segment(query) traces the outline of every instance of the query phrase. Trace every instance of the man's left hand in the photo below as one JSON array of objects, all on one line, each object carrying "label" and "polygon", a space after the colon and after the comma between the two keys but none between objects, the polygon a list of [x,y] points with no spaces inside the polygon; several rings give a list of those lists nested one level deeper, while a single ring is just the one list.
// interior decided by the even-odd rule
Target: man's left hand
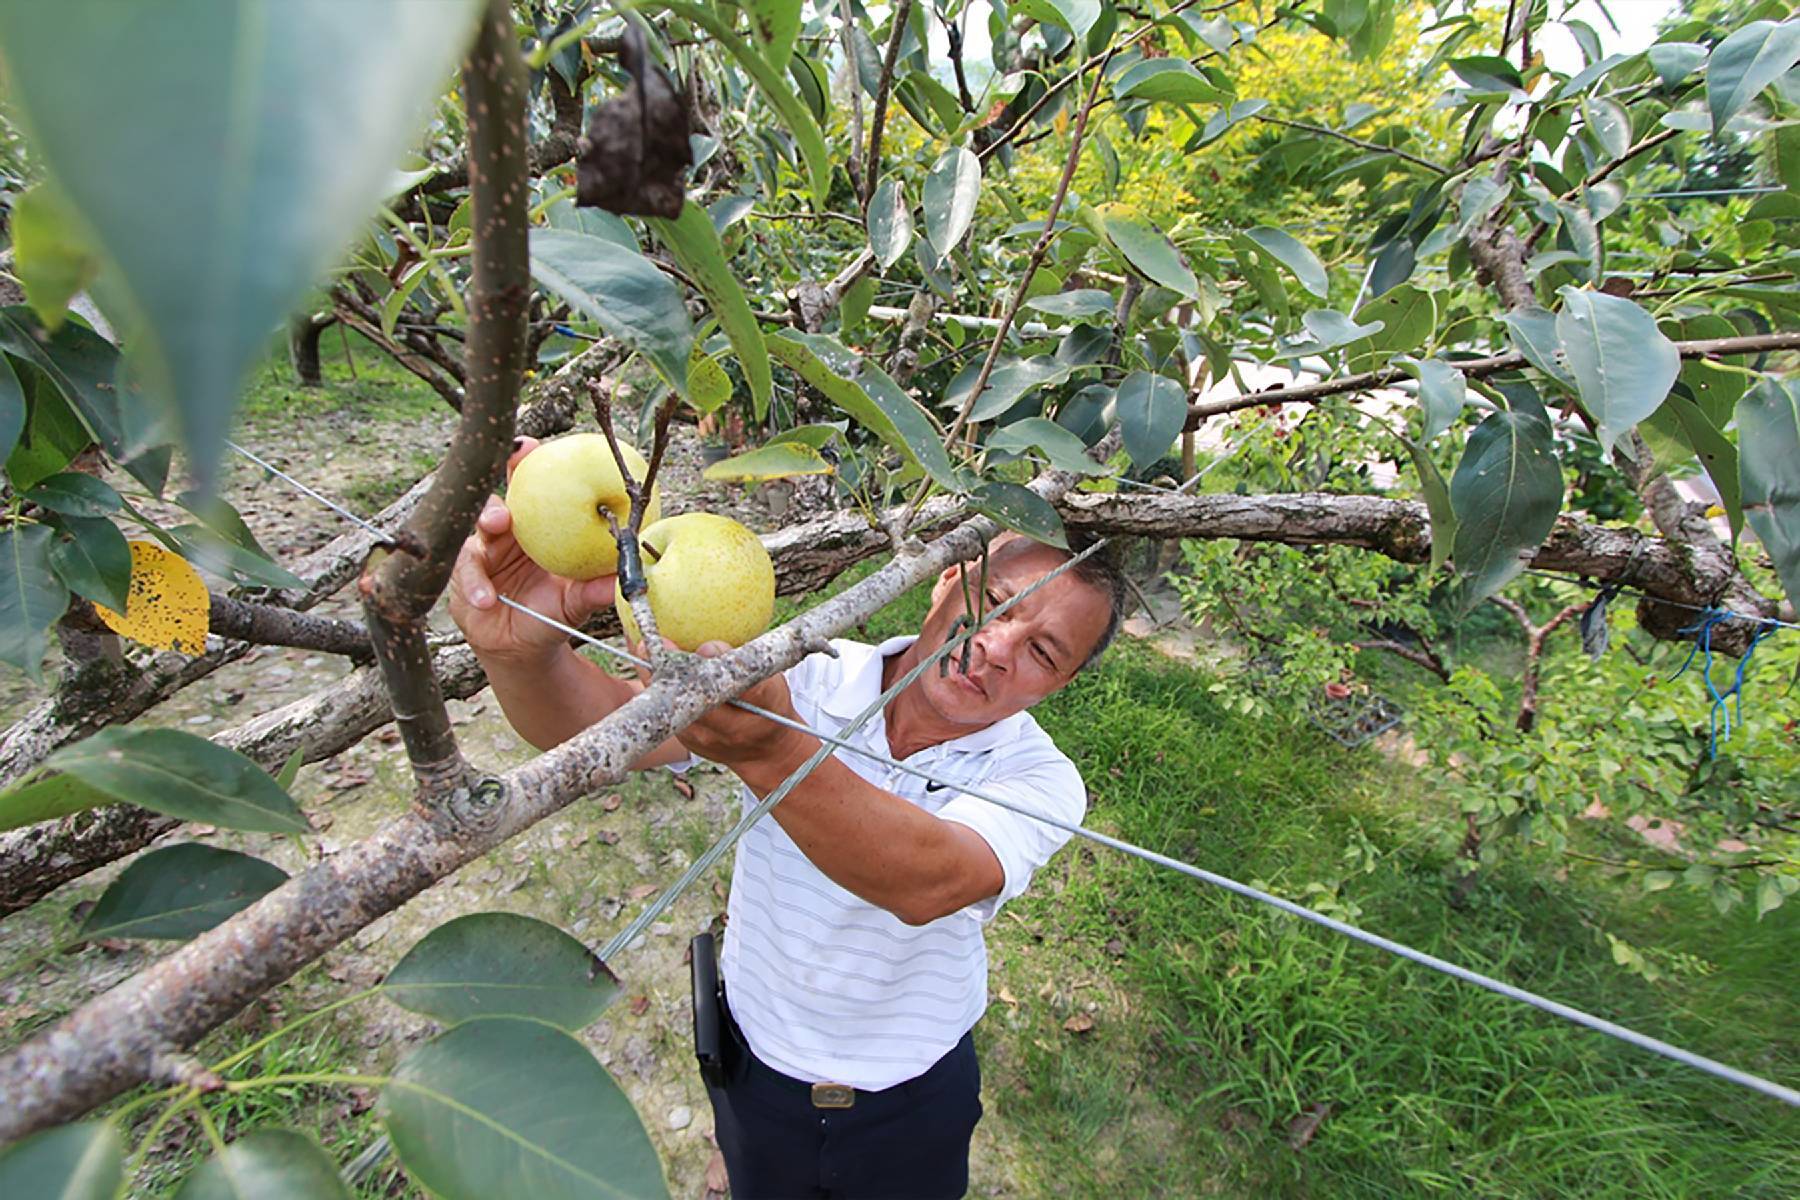
[{"label": "man's left hand", "polygon": [[[730,768],[755,790],[772,778],[777,781],[801,763],[818,746],[817,740],[726,703],[707,712],[680,732],[677,739],[694,754]],[[744,691],[738,699],[799,722],[784,675],[778,673]],[[722,640],[702,644],[697,651],[701,657],[716,657],[733,649]]]}]

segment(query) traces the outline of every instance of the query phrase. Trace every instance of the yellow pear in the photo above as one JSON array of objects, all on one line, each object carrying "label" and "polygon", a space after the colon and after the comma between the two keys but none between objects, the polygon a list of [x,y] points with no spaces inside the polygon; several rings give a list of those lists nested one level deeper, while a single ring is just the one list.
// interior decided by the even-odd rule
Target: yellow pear
[{"label": "yellow pear", "polygon": [[[572,579],[585,580],[616,573],[618,550],[605,516],[609,510],[620,527],[624,527],[629,517],[629,499],[609,441],[602,433],[577,433],[544,442],[518,462],[509,484],[506,499],[515,536],[526,555],[547,572]],[[649,466],[633,447],[621,443],[620,448],[634,478],[642,480]],[[653,486],[644,521],[646,528],[659,518],[659,490]]]},{"label": "yellow pear", "polygon": [[[737,521],[714,514],[698,512],[669,517],[643,529],[641,536],[649,602],[661,635],[688,652],[717,639],[738,647],[764,631],[773,613],[775,578],[772,563],[758,536]],[[628,638],[636,642],[642,636],[621,594],[614,603]]]}]

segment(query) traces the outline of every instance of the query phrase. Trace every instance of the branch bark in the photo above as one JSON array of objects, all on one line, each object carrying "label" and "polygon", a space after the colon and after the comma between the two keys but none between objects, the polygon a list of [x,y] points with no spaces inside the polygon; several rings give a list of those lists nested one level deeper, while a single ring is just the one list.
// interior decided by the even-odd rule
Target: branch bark
[{"label": "branch bark", "polygon": [[459,752],[432,665],[426,638],[428,613],[448,581],[457,550],[484,502],[500,481],[513,431],[530,294],[527,241],[528,143],[526,128],[527,73],[515,37],[509,0],[490,0],[463,73],[468,128],[472,225],[475,235],[468,303],[467,384],[459,425],[434,480],[398,539],[401,551],[373,556],[360,584],[372,641],[391,695],[423,803],[438,805],[466,792],[472,777]]},{"label": "branch bark", "polygon": [[915,0],[899,0],[893,11],[891,32],[885,52],[874,103],[862,198],[862,206],[865,212],[872,199],[880,171],[880,159],[886,116],[890,101],[890,92],[897,61],[899,49]]},{"label": "branch bark", "polygon": [[1538,713],[1538,691],[1543,651],[1548,636],[1568,621],[1579,616],[1588,605],[1580,603],[1567,605],[1541,626],[1534,623],[1522,604],[1506,596],[1492,596],[1489,601],[1511,614],[1526,635],[1527,641],[1519,708],[1515,723],[1518,731],[1528,733],[1534,728]]}]

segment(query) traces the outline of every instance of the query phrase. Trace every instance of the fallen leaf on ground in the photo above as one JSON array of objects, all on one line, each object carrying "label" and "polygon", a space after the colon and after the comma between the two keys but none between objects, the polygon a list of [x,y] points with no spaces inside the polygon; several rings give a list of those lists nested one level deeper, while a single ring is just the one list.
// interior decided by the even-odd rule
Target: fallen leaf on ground
[{"label": "fallen leaf on ground", "polygon": [[707,1166],[705,1174],[705,1185],[709,1195],[715,1194],[723,1196],[729,1189],[729,1181],[723,1153],[715,1150]]},{"label": "fallen leaf on ground", "polygon": [[1287,1140],[1291,1149],[1297,1151],[1304,1149],[1313,1139],[1322,1124],[1332,1111],[1332,1107],[1329,1103],[1319,1102],[1308,1106],[1303,1112],[1289,1121],[1287,1129]]},{"label": "fallen leaf on ground", "polygon": [[648,995],[639,995],[632,998],[629,1005],[634,1016],[642,1016],[648,1009],[650,1002]]},{"label": "fallen leaf on ground", "polygon": [[620,806],[622,802],[622,797],[617,793],[612,793],[603,798],[601,802],[601,806],[605,812],[609,812],[616,811]]},{"label": "fallen leaf on ground", "polygon": [[1063,1027],[1065,1031],[1075,1034],[1084,1034],[1093,1030],[1095,1022],[1091,1014],[1083,1012],[1075,1014],[1065,1021]]},{"label": "fallen leaf on ground", "polygon": [[674,789],[686,799],[691,800],[695,797],[695,790],[692,784],[678,777],[674,777],[672,781]]},{"label": "fallen leaf on ground", "polygon": [[1019,1002],[1016,996],[1011,992],[1009,988],[1003,987],[998,991],[998,999],[1002,1002],[1010,1006],[1018,1006]]},{"label": "fallen leaf on ground", "polygon": [[658,891],[658,885],[653,883],[645,883],[634,886],[627,891],[627,899],[636,900],[644,898]]}]

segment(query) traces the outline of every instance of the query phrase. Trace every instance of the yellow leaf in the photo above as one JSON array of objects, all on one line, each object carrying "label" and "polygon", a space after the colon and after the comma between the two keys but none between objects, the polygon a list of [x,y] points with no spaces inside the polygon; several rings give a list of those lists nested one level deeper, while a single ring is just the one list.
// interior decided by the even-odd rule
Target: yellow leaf
[{"label": "yellow leaf", "polygon": [[202,653],[209,625],[210,603],[206,582],[184,558],[153,542],[134,541],[129,544],[133,562],[126,613],[120,614],[100,604],[94,605],[103,623],[116,632],[148,646],[196,656]]}]

